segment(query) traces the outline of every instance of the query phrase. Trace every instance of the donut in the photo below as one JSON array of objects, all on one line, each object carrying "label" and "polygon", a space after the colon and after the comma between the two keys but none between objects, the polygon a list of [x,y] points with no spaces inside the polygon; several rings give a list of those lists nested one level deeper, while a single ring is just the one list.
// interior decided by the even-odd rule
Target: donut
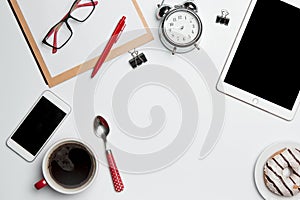
[{"label": "donut", "polygon": [[266,162],[264,168],[264,181],[267,188],[273,193],[281,196],[288,197],[294,196],[298,194],[300,190],[300,150],[296,148],[284,148],[272,155]]}]

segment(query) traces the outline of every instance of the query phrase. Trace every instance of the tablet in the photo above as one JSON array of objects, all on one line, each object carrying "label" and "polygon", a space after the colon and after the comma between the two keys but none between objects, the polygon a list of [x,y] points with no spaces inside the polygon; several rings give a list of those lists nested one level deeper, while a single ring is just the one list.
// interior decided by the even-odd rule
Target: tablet
[{"label": "tablet", "polygon": [[300,98],[299,92],[300,88],[300,76],[297,72],[300,68],[300,53],[299,49],[300,45],[300,2],[293,0],[286,1],[276,0],[252,0],[249,6],[230,53],[227,59],[223,70],[217,85],[217,89],[222,92],[268,112],[287,120],[292,120],[299,104]]}]

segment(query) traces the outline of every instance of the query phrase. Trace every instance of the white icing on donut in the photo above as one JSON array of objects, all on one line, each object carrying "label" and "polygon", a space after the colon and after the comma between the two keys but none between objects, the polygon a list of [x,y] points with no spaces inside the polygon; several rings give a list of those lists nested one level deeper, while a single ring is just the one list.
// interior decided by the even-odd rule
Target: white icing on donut
[{"label": "white icing on donut", "polygon": [[293,196],[299,193],[300,189],[300,150],[293,148],[285,148],[267,160],[264,169],[264,176],[266,185],[270,191],[278,195],[288,197]]}]

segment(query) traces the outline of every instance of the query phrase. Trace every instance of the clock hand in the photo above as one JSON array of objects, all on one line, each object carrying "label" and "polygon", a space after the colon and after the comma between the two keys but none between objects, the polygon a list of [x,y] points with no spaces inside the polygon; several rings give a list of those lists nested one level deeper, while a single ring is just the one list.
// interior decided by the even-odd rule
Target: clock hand
[{"label": "clock hand", "polygon": [[184,28],[183,24],[181,27],[178,27],[172,29],[179,30],[183,30]]}]

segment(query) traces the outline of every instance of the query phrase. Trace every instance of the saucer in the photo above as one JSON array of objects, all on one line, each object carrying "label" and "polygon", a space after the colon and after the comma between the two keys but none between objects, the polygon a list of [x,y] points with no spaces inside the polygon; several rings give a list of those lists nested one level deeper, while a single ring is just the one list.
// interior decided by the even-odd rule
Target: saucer
[{"label": "saucer", "polygon": [[263,151],[257,159],[254,171],[254,178],[257,189],[262,197],[267,200],[299,200],[300,198],[300,194],[290,197],[285,197],[277,195],[271,192],[266,186],[264,180],[264,166],[266,162],[273,154],[281,149],[286,148],[293,148],[297,147],[300,148],[300,144],[295,142],[287,141],[283,142],[278,142],[271,145],[264,149]]}]

